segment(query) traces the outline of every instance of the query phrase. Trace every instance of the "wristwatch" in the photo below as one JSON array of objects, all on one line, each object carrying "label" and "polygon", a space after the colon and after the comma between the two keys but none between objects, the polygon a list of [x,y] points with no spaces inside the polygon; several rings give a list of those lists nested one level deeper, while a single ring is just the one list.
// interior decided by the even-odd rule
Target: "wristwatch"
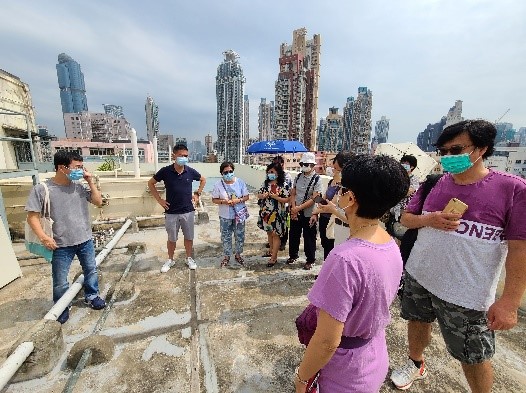
[{"label": "wristwatch", "polygon": [[201,192],[198,191],[194,191],[194,195],[195,194],[199,196],[201,195]]}]

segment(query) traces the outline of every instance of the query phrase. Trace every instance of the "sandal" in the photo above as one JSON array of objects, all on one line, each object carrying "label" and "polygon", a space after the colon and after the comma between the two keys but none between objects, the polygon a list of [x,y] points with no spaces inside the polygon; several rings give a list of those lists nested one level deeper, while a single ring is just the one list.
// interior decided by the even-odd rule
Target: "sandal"
[{"label": "sandal", "polygon": [[240,265],[242,266],[246,266],[244,264],[244,259],[240,256],[242,255],[236,254],[235,257],[236,262]]},{"label": "sandal", "polygon": [[272,267],[277,263],[277,260],[273,261],[271,259],[271,262],[270,260],[268,264],[267,262],[267,267],[271,268]]},{"label": "sandal", "polygon": [[221,261],[220,266],[221,268],[227,266],[229,263],[230,257],[228,256],[224,256],[223,260]]},{"label": "sandal", "polygon": [[295,258],[289,257],[286,262],[288,264],[292,264],[296,262],[298,258]]}]

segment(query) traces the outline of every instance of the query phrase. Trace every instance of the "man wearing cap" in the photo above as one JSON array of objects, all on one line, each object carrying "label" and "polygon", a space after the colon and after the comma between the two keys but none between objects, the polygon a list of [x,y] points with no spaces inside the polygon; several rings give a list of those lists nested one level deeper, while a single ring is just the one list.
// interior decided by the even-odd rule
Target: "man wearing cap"
[{"label": "man wearing cap", "polygon": [[288,264],[294,263],[298,258],[300,239],[303,232],[304,246],[304,250],[306,258],[306,262],[304,266],[304,270],[310,270],[315,262],[315,257],[317,230],[316,227],[317,217],[312,215],[315,203],[314,198],[318,195],[322,194],[322,184],[319,176],[314,170],[316,163],[315,154],[311,152],[304,153],[300,161],[300,167],[301,173],[295,178],[290,198],[291,215],[289,237],[289,255]]}]

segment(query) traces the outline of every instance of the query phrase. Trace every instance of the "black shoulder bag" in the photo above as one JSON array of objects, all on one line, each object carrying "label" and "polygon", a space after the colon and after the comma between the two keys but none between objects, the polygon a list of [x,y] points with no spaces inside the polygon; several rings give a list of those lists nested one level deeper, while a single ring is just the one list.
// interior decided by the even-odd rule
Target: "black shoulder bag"
[{"label": "black shoulder bag", "polygon": [[[410,254],[418,235],[418,228],[407,229],[401,240],[400,247],[400,252],[402,257],[404,268]],[[427,176],[426,180],[422,183],[421,187],[423,188],[420,207],[418,215],[422,213],[424,203],[426,199],[430,192],[437,183],[442,176],[442,174],[432,174]]]}]

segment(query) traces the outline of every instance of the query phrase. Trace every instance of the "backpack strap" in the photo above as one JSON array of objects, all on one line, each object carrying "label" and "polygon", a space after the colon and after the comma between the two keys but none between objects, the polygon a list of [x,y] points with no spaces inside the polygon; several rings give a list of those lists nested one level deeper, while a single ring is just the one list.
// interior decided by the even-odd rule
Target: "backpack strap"
[{"label": "backpack strap", "polygon": [[309,191],[312,184],[313,188],[315,187],[320,177],[318,174],[314,174],[314,175],[311,179],[306,190],[302,203],[305,203],[306,200],[307,202]]}]

